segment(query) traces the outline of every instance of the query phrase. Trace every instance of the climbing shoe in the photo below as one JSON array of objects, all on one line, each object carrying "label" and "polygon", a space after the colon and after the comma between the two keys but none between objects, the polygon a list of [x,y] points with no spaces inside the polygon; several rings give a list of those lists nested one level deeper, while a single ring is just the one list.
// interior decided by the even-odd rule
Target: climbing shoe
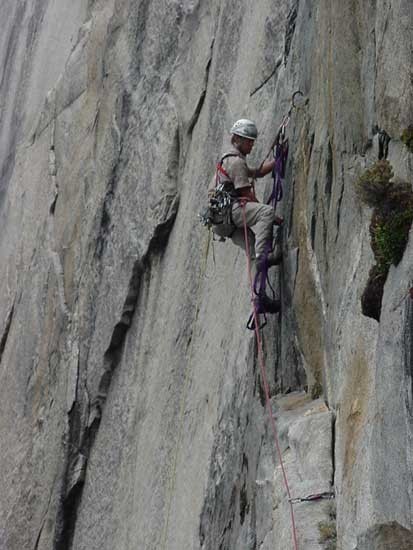
[{"label": "climbing shoe", "polygon": [[282,252],[275,253],[277,254],[271,253],[267,256],[269,257],[261,256],[256,260],[256,266],[257,272],[261,272],[265,270],[269,270],[267,269],[272,266],[279,265],[282,261]]},{"label": "climbing shoe", "polygon": [[268,313],[273,314],[280,312],[281,308],[280,300],[274,300],[269,297],[264,293],[260,293],[254,300],[254,308],[258,314],[264,313]]},{"label": "climbing shoe", "polygon": [[279,265],[282,261],[282,253],[281,251],[276,254],[273,253],[268,255],[268,267]]}]

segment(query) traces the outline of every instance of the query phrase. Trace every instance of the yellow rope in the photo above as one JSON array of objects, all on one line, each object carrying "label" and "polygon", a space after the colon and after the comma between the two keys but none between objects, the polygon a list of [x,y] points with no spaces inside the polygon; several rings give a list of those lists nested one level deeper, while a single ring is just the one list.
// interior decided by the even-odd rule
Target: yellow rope
[{"label": "yellow rope", "polygon": [[183,390],[181,394],[180,409],[178,418],[179,424],[179,430],[175,448],[172,470],[168,480],[167,505],[166,517],[162,534],[161,545],[162,550],[166,550],[167,539],[169,528],[170,516],[173,494],[176,483],[176,475],[179,450],[182,440],[185,406],[188,392],[190,376],[192,369],[193,344],[195,339],[194,334],[198,318],[200,308],[201,284],[206,271],[210,245],[211,241],[211,229],[209,229],[206,241],[205,249],[203,257],[203,262],[199,274],[196,293],[196,302],[195,317],[192,326],[192,334],[188,356],[188,360],[184,375],[184,379]]}]

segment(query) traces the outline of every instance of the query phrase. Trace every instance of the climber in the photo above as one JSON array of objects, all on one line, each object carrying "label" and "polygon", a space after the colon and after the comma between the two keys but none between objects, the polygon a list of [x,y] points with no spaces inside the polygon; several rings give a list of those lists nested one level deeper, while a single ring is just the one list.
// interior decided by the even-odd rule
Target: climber
[{"label": "climber", "polygon": [[[249,240],[251,244],[252,258],[255,262],[255,267],[257,272],[266,267],[279,264],[281,260],[281,254],[276,255],[272,252],[273,230],[273,224],[280,225],[284,222],[281,217],[276,216],[273,206],[259,203],[255,194],[254,182],[256,178],[261,178],[273,171],[275,164],[275,159],[266,161],[257,169],[252,169],[247,165],[246,157],[251,151],[258,134],[255,123],[247,119],[240,119],[234,123],[230,131],[232,148],[222,156],[217,168],[217,173],[209,187],[208,193],[209,197],[213,196],[218,185],[224,185],[234,199],[231,210],[231,221],[233,225],[231,234],[221,234],[221,225],[215,225],[212,230],[219,236],[229,236],[235,244],[245,249],[244,226],[244,218],[248,229]],[[277,313],[280,309],[279,300],[272,300],[262,290],[259,300],[261,309],[268,313]]]}]

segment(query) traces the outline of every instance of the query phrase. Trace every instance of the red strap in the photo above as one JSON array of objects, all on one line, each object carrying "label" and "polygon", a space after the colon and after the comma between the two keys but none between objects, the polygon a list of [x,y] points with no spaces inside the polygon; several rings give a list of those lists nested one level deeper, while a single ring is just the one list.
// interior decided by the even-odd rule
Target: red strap
[{"label": "red strap", "polygon": [[[253,182],[250,187],[244,191],[240,196],[245,202],[258,202],[255,192],[255,187]],[[217,188],[219,181],[219,173],[223,175],[231,181],[231,178],[227,171],[222,167],[222,161],[229,156],[240,156],[238,155],[231,155],[233,154],[224,156],[220,163],[216,164],[216,181],[215,185]]]},{"label": "red strap", "polygon": [[256,196],[255,191],[255,187],[252,183],[250,187],[246,186],[240,189],[238,189],[238,192],[242,194],[240,194],[240,198],[244,200],[246,202],[259,202]]},{"label": "red strap", "polygon": [[230,153],[223,156],[220,161],[217,165],[216,176],[216,187],[218,186],[219,178],[219,173],[223,174],[224,176],[230,180],[232,180],[231,179],[227,171],[223,168],[222,164],[225,159],[229,157],[238,157],[241,155],[233,153]]},{"label": "red strap", "polygon": [[230,177],[226,170],[223,167],[219,162],[217,165],[217,171],[221,172],[223,175],[229,179],[230,179]]}]

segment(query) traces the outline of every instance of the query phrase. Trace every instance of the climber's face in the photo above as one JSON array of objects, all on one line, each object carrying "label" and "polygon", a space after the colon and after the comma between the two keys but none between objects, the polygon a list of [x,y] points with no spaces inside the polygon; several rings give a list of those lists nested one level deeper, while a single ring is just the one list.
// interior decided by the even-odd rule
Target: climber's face
[{"label": "climber's face", "polygon": [[251,151],[254,145],[254,140],[252,139],[247,138],[243,137],[239,137],[239,141],[238,148],[241,153],[245,155],[248,155]]}]

